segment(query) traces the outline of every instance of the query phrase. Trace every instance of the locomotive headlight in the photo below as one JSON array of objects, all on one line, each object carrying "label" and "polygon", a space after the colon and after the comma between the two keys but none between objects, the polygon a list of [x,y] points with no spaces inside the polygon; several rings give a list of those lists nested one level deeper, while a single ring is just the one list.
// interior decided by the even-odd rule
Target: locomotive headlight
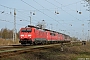
[{"label": "locomotive headlight", "polygon": [[30,36],[32,35],[27,35]]},{"label": "locomotive headlight", "polygon": [[23,36],[25,35],[20,35]]}]

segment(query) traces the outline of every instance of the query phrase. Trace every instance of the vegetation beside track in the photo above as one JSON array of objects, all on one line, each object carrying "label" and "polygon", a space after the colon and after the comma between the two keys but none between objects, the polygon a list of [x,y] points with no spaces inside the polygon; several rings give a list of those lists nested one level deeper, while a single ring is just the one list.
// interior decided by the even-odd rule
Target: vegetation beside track
[{"label": "vegetation beside track", "polygon": [[10,40],[0,39],[0,45],[9,45],[16,44],[20,44],[19,41],[19,40],[14,41],[9,39]]},{"label": "vegetation beside track", "polygon": [[33,51],[29,52],[25,52],[21,54],[17,55],[15,55],[7,57],[1,58],[0,60],[7,60],[5,59],[10,60],[90,60],[90,42],[85,45],[69,46],[64,46],[64,51],[61,51],[60,48],[62,47],[58,46],[57,47],[55,46],[51,47],[47,48],[48,47],[44,48],[36,49]]}]

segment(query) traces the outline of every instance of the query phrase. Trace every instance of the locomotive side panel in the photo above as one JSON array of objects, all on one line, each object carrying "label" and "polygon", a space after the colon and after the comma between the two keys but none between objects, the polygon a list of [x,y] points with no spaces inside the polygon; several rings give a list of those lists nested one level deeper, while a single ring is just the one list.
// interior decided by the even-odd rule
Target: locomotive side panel
[{"label": "locomotive side panel", "polygon": [[45,43],[47,41],[46,37],[47,35],[45,31],[39,29],[35,29],[35,31],[34,36],[35,34],[34,43],[36,44],[41,43]]}]

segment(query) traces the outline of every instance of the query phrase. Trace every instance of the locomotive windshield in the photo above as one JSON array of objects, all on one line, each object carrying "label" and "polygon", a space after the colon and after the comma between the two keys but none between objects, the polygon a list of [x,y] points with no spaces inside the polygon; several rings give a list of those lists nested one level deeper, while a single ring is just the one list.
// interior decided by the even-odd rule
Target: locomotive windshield
[{"label": "locomotive windshield", "polygon": [[31,32],[31,29],[22,29],[21,32]]}]

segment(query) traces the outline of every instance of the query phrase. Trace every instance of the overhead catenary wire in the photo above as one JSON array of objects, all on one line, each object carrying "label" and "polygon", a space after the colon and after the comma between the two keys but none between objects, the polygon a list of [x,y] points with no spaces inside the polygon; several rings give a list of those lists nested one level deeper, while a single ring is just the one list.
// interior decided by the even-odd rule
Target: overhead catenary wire
[{"label": "overhead catenary wire", "polygon": [[[77,3],[81,2],[80,1],[70,4],[64,6],[62,5],[63,6],[59,8],[65,7],[76,3]],[[10,9],[14,9],[15,8],[8,7],[0,4],[0,6]],[[45,9],[48,10],[50,11],[50,9]],[[54,1],[58,2],[56,0]],[[60,4],[59,1],[58,3]],[[37,10],[32,10],[35,11]],[[18,10],[20,10],[19,8]],[[29,9],[28,11],[30,11]],[[34,0],[34,1],[35,1],[36,0]],[[17,11],[17,8],[16,9]],[[54,9],[55,9],[55,8],[54,7]],[[21,10],[22,10],[22,9],[21,8]],[[40,10],[40,9],[39,8],[39,10]]]},{"label": "overhead catenary wire", "polygon": [[[20,21],[25,21],[30,22],[30,21],[23,19],[22,18],[17,16],[17,17],[19,20]],[[2,11],[0,11],[2,13],[3,12],[3,14],[5,14],[9,15],[13,17],[14,15],[7,13],[4,11],[5,12]],[[5,21],[11,23],[15,23],[10,21],[5,20],[1,20],[1,21]],[[22,26],[24,24],[20,24],[16,23],[17,25],[21,25]],[[18,20],[17,19],[17,21],[18,21]]]},{"label": "overhead catenary wire", "polygon": [[[4,12],[3,14],[7,14],[13,17],[14,15],[7,13]],[[16,18],[23,19],[21,17],[16,16],[18,17]],[[29,22],[29,21],[24,19],[22,20]],[[3,12],[1,11],[0,11],[1,13]]]},{"label": "overhead catenary wire", "polygon": [[[52,12],[48,9],[43,6],[37,2],[38,1],[32,0],[35,2],[39,5],[43,7],[44,9],[50,11],[48,12],[54,13]],[[55,0],[53,0],[59,3],[61,5],[62,5],[61,8],[64,7],[66,7],[67,5],[64,6],[57,1]],[[77,2],[74,3],[75,4],[80,2],[82,1],[79,1]],[[68,7],[70,5],[74,4],[73,3],[71,4],[68,4]],[[63,20],[59,19],[59,20],[65,22]],[[57,14],[56,16],[58,17]],[[70,10],[71,10],[71,9],[70,8]],[[74,9],[74,11],[75,11],[75,10]]]},{"label": "overhead catenary wire", "polygon": [[[76,2],[74,4],[76,4],[76,11],[77,13],[79,12],[81,12],[81,5],[80,5],[80,11],[77,12],[77,3],[81,3],[81,1]],[[53,0],[59,4],[63,6],[65,6],[58,1],[57,0]],[[79,21],[81,21],[81,22],[86,22],[79,19]],[[69,10],[73,10],[70,7]],[[85,16],[83,16],[84,18],[87,19]],[[72,5],[72,4],[69,4],[69,5]],[[76,15],[76,18],[78,19]],[[80,14],[80,13],[79,14]]]},{"label": "overhead catenary wire", "polygon": [[[18,13],[19,11],[19,13],[23,15],[26,14],[27,16],[25,17],[29,17],[31,15],[24,12],[22,13],[20,13],[22,11],[17,10]],[[36,18],[39,20],[41,20],[35,16],[33,17]],[[30,10],[27,12],[30,13],[32,11]],[[34,21],[37,21],[38,23],[38,21],[34,19]],[[30,22],[30,21],[29,20],[29,22]]]},{"label": "overhead catenary wire", "polygon": [[[11,23],[15,23],[7,20],[0,19],[0,21],[8,22]],[[22,24],[18,24],[16,25],[21,25],[22,27]]]},{"label": "overhead catenary wire", "polygon": [[[13,11],[14,8],[9,7],[2,5],[0,5],[1,6],[8,9],[12,9]],[[18,19],[19,17],[20,21],[25,21],[30,22],[30,21],[23,19],[22,18],[17,16]],[[1,13],[7,14],[13,16],[14,16],[14,15],[7,13],[5,13],[4,9],[3,11],[0,11]],[[16,10],[19,12],[21,11]],[[9,20],[8,22],[10,22]],[[30,11],[29,10],[29,12],[30,12]],[[39,20],[40,20],[40,19],[39,18]],[[6,22],[7,22],[7,21],[6,20]],[[37,22],[38,22],[38,21],[37,20]],[[34,22],[33,21],[33,23],[34,23]],[[17,24],[17,23],[16,22],[16,24]]]},{"label": "overhead catenary wire", "polygon": [[[43,6],[39,3],[37,1],[33,0],[33,1],[45,9],[50,12],[54,14],[56,13],[51,12],[49,9],[48,9]],[[59,18],[56,14],[55,17],[56,16]],[[60,23],[58,20],[57,21]],[[59,20],[61,20],[60,18]],[[55,19],[55,21],[56,21],[56,20]],[[62,26],[63,26],[63,25],[62,24]]]},{"label": "overhead catenary wire", "polygon": [[[35,11],[35,12],[38,11],[38,10],[41,10],[39,12],[41,11],[53,18],[53,19],[50,18],[49,20],[48,20],[48,18],[46,18],[48,21],[51,20],[53,21],[54,18],[56,20],[60,22],[58,23],[59,26],[59,23],[61,24],[61,23],[64,23],[66,27],[69,28],[72,25],[72,27],[73,27],[74,24],[75,24],[70,22],[71,21],[75,22],[75,23],[82,20],[79,18],[84,15],[79,15],[80,17],[78,18],[78,16],[77,17],[75,16],[75,14],[74,15],[69,12],[74,12],[75,11],[76,12],[77,11],[71,8],[70,10],[69,8],[66,7],[70,7],[73,6],[73,4],[80,3],[79,1],[75,2],[75,3],[70,3],[70,4],[63,5],[63,4],[62,5],[61,4],[60,5],[54,1],[56,4],[55,5],[59,7],[54,8],[55,7],[50,5],[50,8],[47,7],[45,8],[45,6],[43,5],[40,6],[39,8],[35,6],[35,2],[34,2],[34,5],[30,4],[26,1],[29,5],[31,5],[36,8],[36,9],[22,9],[20,10],[19,9],[17,10],[17,8],[15,8],[17,10],[17,13],[20,13],[20,15],[17,15],[17,17],[18,18],[17,21],[19,21],[21,19],[21,20],[24,20],[21,22],[21,25],[23,22],[27,23],[25,21],[29,22],[29,19],[26,19],[28,17],[29,14],[27,12],[29,11],[30,12],[30,11]],[[55,15],[54,17],[52,17],[53,15],[50,14],[50,15],[48,14],[51,13],[49,11],[51,11],[52,12],[52,11],[55,11],[55,9],[56,9],[61,12],[61,15],[63,11],[64,13],[68,14],[66,13],[67,11],[69,14],[71,14],[70,17],[71,17],[70,19],[67,19],[65,20],[65,18],[62,20],[61,19],[56,19]],[[9,8],[4,6],[1,6],[5,8],[5,10],[2,10],[0,15],[2,15],[3,16],[4,15],[4,17],[6,16],[3,13],[6,13],[6,10],[8,11],[7,9],[14,10],[12,8]],[[37,0],[33,0],[39,3],[39,4],[43,4],[41,2],[39,2]],[[2,16],[1,19],[6,19],[7,20],[7,18],[3,18]],[[73,15],[74,17],[76,17],[76,18],[73,18],[71,15]],[[58,1],[59,3],[61,3],[61,1],[55,0]],[[54,4],[52,1],[48,1]],[[11,22],[14,20],[10,21],[10,19],[8,19],[8,20]],[[40,8],[40,7],[43,6],[44,8]],[[64,9],[64,7],[67,8],[66,10]],[[35,18],[34,19],[37,19],[39,21],[39,19]],[[69,27],[67,27],[69,23]],[[57,23],[55,22],[56,23],[55,26],[56,26]],[[10,12],[7,13],[10,14]],[[25,17],[24,17],[24,14],[25,14]],[[79,19],[79,20],[77,21],[77,19]],[[74,29],[74,28],[71,28],[71,29]],[[48,11],[49,13],[47,14]],[[59,18],[62,17],[60,16]],[[85,23],[86,21],[84,20]],[[38,9],[37,11],[36,9]],[[66,12],[64,12],[65,10]],[[72,20],[71,18],[73,18]],[[18,24],[19,22],[17,22]],[[66,30],[68,30],[67,28]],[[48,4],[47,2],[46,3]],[[69,22],[66,22],[69,21]],[[49,22],[52,23],[52,22]],[[22,12],[24,12],[22,13]],[[12,15],[12,16],[14,16]],[[9,17],[7,16],[9,18]],[[38,17],[36,16],[36,17]],[[11,18],[13,18],[11,17]],[[66,17],[66,18],[68,18]],[[80,23],[82,23],[80,22]],[[24,1],[24,0],[23,0]],[[45,2],[45,1],[44,1]],[[4,5],[5,5],[5,4]],[[7,6],[7,5],[6,5]],[[29,7],[29,6],[28,6]],[[75,6],[74,6],[75,7]],[[7,9],[6,9],[7,8]],[[63,10],[62,9],[63,9]],[[64,11],[63,10],[64,10]],[[61,11],[62,11],[62,12]],[[54,13],[54,12],[53,12]],[[27,13],[27,14],[26,14]],[[59,16],[59,15],[58,15]],[[65,15],[66,16],[66,15]],[[46,17],[46,16],[45,16]],[[77,19],[76,18],[77,18]],[[65,23],[64,23],[65,22]],[[67,26],[66,25],[67,25]],[[60,27],[61,28],[61,27]],[[78,30],[79,30],[79,29]]]},{"label": "overhead catenary wire", "polygon": [[[5,13],[4,9],[3,11],[0,11],[1,13],[4,13],[9,15],[14,16],[14,15],[11,14],[13,12],[10,11],[9,13]],[[8,6],[2,5],[0,4],[0,6],[4,7],[3,7],[11,10],[11,9],[14,10],[14,8],[11,8],[11,7],[7,7]],[[17,16],[17,18],[19,18],[21,20],[22,19],[24,21],[30,22],[30,21],[21,18],[22,18]],[[18,11],[18,9],[17,8],[15,8],[17,10],[17,12],[20,12],[20,11]],[[29,11],[30,12],[30,10]],[[23,14],[21,13],[21,14]],[[9,13],[10,13],[10,14]],[[29,16],[28,17],[29,17]]]},{"label": "overhead catenary wire", "polygon": [[[71,14],[66,11],[64,11],[61,7],[62,10],[68,14],[73,17],[79,21],[81,21],[81,20]],[[61,8],[52,3],[46,0],[44,0],[51,4],[59,8]]]},{"label": "overhead catenary wire", "polygon": [[[13,9],[15,8],[11,8],[0,4],[0,6],[11,9]],[[74,2],[77,3],[79,2]],[[72,4],[67,4],[70,5]],[[59,2],[58,1],[58,3],[59,3]],[[65,6],[64,5],[64,7],[65,7]],[[24,19],[23,18],[23,20],[24,20]]]},{"label": "overhead catenary wire", "polygon": [[68,14],[76,19],[80,21],[81,20],[77,18],[71,14],[64,10],[62,8],[57,6],[54,4],[46,0],[44,1],[46,1],[54,6],[58,8],[61,8],[62,9],[62,11],[66,12]]},{"label": "overhead catenary wire", "polygon": [[[59,7],[52,3],[46,0],[44,0],[51,4],[59,8],[60,8],[65,12],[79,21],[81,21],[81,20],[71,14],[64,10],[60,7]],[[58,3],[60,4],[59,1]],[[62,5],[62,4],[61,3],[61,5]],[[82,22],[83,22],[83,21],[82,20]]]},{"label": "overhead catenary wire", "polygon": [[36,8],[26,2],[22,0],[21,0],[22,2],[35,9],[43,14],[48,17],[52,19],[53,20],[55,20],[58,24],[59,22],[57,20],[48,15]]},{"label": "overhead catenary wire", "polygon": [[10,9],[13,9],[14,11],[14,8],[11,8],[0,4],[0,6]]},{"label": "overhead catenary wire", "polygon": [[[20,0],[29,6],[35,9],[43,14],[48,17],[55,21],[59,24],[60,24],[60,22],[48,15],[34,7],[26,2],[22,0]],[[67,28],[67,27],[66,26],[66,28]]]},{"label": "overhead catenary wire", "polygon": [[21,1],[33,8],[37,10],[45,15],[59,23],[60,22],[56,20],[44,13],[31,5],[26,2],[22,0]]}]

